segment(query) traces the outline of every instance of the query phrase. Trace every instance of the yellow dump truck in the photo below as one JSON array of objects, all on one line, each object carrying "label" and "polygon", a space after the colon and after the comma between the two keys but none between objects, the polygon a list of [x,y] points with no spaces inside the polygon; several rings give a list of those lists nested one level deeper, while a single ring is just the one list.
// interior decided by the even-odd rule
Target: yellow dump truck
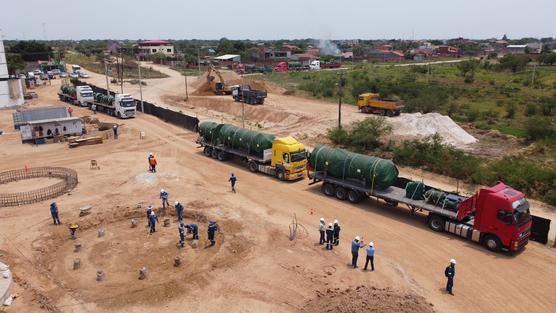
[{"label": "yellow dump truck", "polygon": [[307,160],[306,150],[303,144],[290,136],[279,138],[271,134],[264,133],[241,128],[228,124],[220,124],[212,122],[203,122],[199,124],[198,129],[200,136],[197,141],[203,149],[203,153],[207,156],[223,161],[233,158],[243,160],[251,172],[261,172],[275,177],[281,180],[296,180],[304,177],[306,172]]},{"label": "yellow dump truck", "polygon": [[403,107],[403,101],[398,101],[388,100],[382,99],[378,93],[364,93],[359,95],[357,103],[359,110],[363,113],[369,113],[380,114],[391,117],[400,115],[401,110]]}]

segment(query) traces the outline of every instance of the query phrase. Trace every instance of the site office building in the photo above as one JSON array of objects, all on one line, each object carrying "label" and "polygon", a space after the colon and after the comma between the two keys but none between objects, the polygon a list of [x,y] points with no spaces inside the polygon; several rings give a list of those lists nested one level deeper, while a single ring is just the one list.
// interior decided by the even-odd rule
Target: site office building
[{"label": "site office building", "polygon": [[138,48],[139,48],[143,55],[151,55],[155,54],[160,53],[167,55],[174,55],[175,51],[174,46],[171,42],[164,40],[150,40],[148,41],[142,41],[137,44]]}]

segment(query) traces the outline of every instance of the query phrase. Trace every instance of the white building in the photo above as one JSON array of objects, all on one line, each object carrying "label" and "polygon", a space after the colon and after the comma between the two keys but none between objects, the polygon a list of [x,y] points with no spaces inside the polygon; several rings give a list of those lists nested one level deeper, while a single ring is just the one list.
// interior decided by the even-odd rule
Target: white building
[{"label": "white building", "polygon": [[215,60],[223,62],[241,62],[241,56],[239,55],[230,54],[226,54],[224,55],[218,56],[214,58]]},{"label": "white building", "polygon": [[60,118],[49,119],[30,121],[25,124],[20,126],[20,130],[22,141],[23,143],[30,142],[38,143],[38,140],[43,140],[47,138],[52,138],[60,136],[78,136],[82,134],[82,124],[79,117],[64,117]]},{"label": "white building", "polygon": [[160,53],[167,55],[174,55],[175,51],[174,46],[171,42],[164,40],[151,40],[149,41],[143,41],[138,43],[137,45],[143,55],[150,55]]},{"label": "white building", "polygon": [[17,78],[10,78],[8,74],[7,61],[6,57],[3,42],[2,35],[0,32],[0,108],[19,106],[24,103],[23,92],[23,88],[22,81]]}]

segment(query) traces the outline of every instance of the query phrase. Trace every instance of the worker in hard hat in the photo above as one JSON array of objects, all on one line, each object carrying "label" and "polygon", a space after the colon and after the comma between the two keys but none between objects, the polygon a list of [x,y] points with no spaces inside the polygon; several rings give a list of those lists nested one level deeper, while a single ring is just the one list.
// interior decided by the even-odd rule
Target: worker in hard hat
[{"label": "worker in hard hat", "polygon": [[233,193],[236,193],[235,186],[235,185],[237,181],[237,177],[233,174],[235,173],[231,173],[231,175],[229,179],[230,185],[231,183],[231,188]]},{"label": "worker in hard hat", "polygon": [[152,211],[153,213],[153,209],[152,205],[149,205],[147,208],[146,212],[146,216],[148,224],[147,224],[149,228],[151,227],[150,222],[150,216]]},{"label": "worker in hard hat", "polygon": [[149,171],[155,173],[156,173],[156,169],[157,161],[153,153],[149,153],[148,159],[149,167]]},{"label": "worker in hard hat", "polygon": [[218,232],[218,226],[216,222],[216,221],[211,220],[208,224],[208,238],[211,243],[210,246],[214,246],[215,244],[215,234],[217,230]]},{"label": "worker in hard hat", "polygon": [[325,220],[324,218],[320,218],[319,227],[320,238],[319,243],[321,245],[325,243],[325,228],[326,228],[325,224]]},{"label": "worker in hard hat", "polygon": [[331,223],[329,223],[327,228],[326,231],[326,249],[328,250],[332,250],[333,248],[333,224]]},{"label": "worker in hard hat", "polygon": [[334,220],[333,231],[334,229],[333,236],[333,244],[337,246],[338,244],[339,246],[339,237],[341,228],[340,227],[338,220]]},{"label": "worker in hard hat", "polygon": [[193,223],[191,224],[189,224],[185,225],[185,227],[190,233],[191,231],[192,237],[193,235],[193,240],[197,240],[199,239],[198,232],[198,225]]},{"label": "worker in hard hat", "polygon": [[168,192],[163,189],[161,189],[160,192],[160,196],[159,196],[162,201],[162,206],[164,210],[165,210],[168,205],[169,207],[169,203],[168,200],[169,196]]},{"label": "worker in hard hat", "polygon": [[364,246],[363,245],[359,236],[356,236],[352,242],[351,253],[352,251],[352,266],[353,268],[357,268],[357,262],[359,250],[360,249]]},{"label": "worker in hard hat", "polygon": [[180,221],[178,228],[180,240],[179,239],[179,244],[182,249],[185,245],[185,230],[186,232],[185,225],[181,222]]},{"label": "worker in hard hat", "polygon": [[175,201],[175,205],[176,213],[178,220],[181,223],[183,220],[183,212],[184,208],[182,204],[178,201]]},{"label": "worker in hard hat", "polygon": [[155,232],[156,232],[156,223],[158,222],[158,218],[154,211],[154,210],[150,212],[149,218],[149,222],[150,228],[149,233],[151,234]]},{"label": "worker in hard hat", "polygon": [[367,271],[368,264],[370,261],[371,267],[371,271],[374,271],[374,258],[375,250],[374,243],[372,242],[370,242],[366,250],[367,255],[366,258],[364,270]]},{"label": "worker in hard hat", "polygon": [[456,260],[451,258],[450,263],[446,268],[445,271],[445,276],[447,277],[447,281],[446,290],[449,294],[454,295],[453,290],[453,286],[455,274],[455,270]]},{"label": "worker in hard hat", "polygon": [[59,217],[58,208],[56,202],[52,202],[50,206],[50,210],[53,221],[53,223],[56,225],[61,225]]},{"label": "worker in hard hat", "polygon": [[71,223],[69,226],[70,235],[71,239],[75,240],[76,238],[76,231],[79,227],[78,224],[74,223]]}]

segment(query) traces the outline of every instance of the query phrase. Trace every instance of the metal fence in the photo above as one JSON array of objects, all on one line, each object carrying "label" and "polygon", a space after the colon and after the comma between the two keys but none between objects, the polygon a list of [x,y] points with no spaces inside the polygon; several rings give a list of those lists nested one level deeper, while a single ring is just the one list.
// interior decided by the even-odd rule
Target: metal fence
[{"label": "metal fence", "polygon": [[35,168],[29,168],[9,171],[0,173],[0,184],[8,183],[26,179],[39,178],[43,177],[50,178],[58,178],[63,180],[53,185],[30,191],[17,193],[0,193],[0,207],[14,206],[30,204],[57,197],[75,188],[78,182],[77,174],[75,170],[59,167],[39,167]]}]

